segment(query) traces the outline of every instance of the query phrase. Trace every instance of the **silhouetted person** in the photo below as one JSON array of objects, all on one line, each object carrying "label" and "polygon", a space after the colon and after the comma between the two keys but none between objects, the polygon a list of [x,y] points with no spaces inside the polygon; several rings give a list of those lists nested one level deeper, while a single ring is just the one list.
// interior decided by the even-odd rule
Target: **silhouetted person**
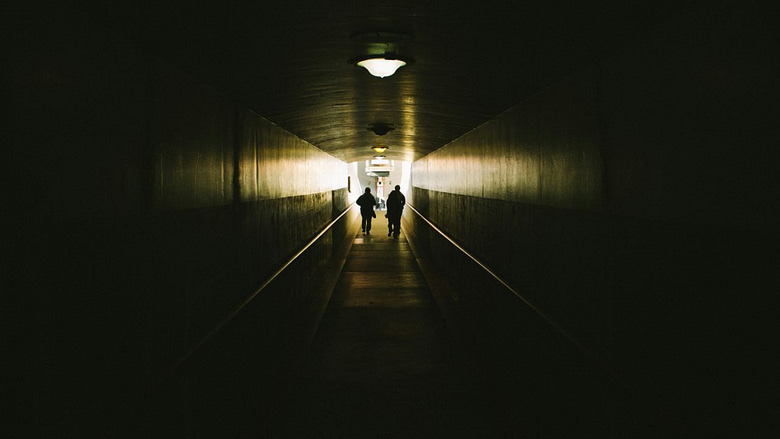
[{"label": "silhouetted person", "polygon": [[394,190],[388,195],[386,202],[387,209],[388,227],[389,231],[388,236],[398,237],[400,233],[400,225],[403,209],[405,205],[405,196],[400,191],[400,186],[396,185]]},{"label": "silhouetted person", "polygon": [[375,216],[374,207],[376,205],[376,201],[371,192],[370,188],[366,188],[365,193],[358,198],[356,202],[361,208],[362,224],[363,233],[370,234],[372,220]]}]

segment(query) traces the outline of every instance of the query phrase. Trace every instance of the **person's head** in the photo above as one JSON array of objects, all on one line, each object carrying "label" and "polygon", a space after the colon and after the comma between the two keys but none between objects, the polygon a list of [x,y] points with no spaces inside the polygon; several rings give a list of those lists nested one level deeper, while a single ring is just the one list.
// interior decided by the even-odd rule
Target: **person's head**
[{"label": "person's head", "polygon": [[395,190],[399,190],[400,192],[400,185],[396,185],[395,188]]},{"label": "person's head", "polygon": [[368,187],[365,188],[365,193],[370,193],[371,191],[372,190]]}]

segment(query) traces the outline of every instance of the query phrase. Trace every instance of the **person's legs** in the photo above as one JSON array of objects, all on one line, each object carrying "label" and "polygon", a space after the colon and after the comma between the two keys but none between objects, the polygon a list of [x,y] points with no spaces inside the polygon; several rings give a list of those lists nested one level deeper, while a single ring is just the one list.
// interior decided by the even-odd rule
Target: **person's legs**
[{"label": "person's legs", "polygon": [[366,227],[367,217],[364,215],[360,216],[362,217],[361,227],[363,232],[365,233],[366,231]]},{"label": "person's legs", "polygon": [[370,216],[365,217],[366,224],[365,225],[365,230],[367,234],[370,234],[371,227],[372,221],[372,216],[368,215]]},{"label": "person's legs", "polygon": [[398,237],[400,233],[400,215],[399,215],[393,218],[393,233],[395,237]]},{"label": "person's legs", "polygon": [[392,236],[390,234],[397,233],[399,229],[397,219],[397,214],[394,212],[389,212],[387,216],[388,220],[388,228],[389,232],[388,236]]}]

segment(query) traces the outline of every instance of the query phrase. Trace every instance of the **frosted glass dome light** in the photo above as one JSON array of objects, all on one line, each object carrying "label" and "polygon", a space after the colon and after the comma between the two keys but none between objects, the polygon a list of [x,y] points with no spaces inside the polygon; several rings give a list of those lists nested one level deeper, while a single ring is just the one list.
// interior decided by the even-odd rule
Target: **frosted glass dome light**
[{"label": "frosted glass dome light", "polygon": [[376,77],[384,78],[392,75],[401,67],[407,64],[406,62],[398,59],[374,58],[359,61],[357,65],[361,66],[367,69],[370,74]]}]

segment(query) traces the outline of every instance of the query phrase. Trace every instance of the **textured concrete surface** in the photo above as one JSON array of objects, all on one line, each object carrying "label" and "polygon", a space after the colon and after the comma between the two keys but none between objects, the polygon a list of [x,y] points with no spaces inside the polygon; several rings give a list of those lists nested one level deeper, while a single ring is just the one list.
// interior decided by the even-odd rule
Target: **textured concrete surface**
[{"label": "textured concrete surface", "polygon": [[476,422],[483,413],[479,402],[473,398],[473,387],[455,344],[434,302],[404,235],[395,239],[377,235],[357,235],[315,339],[310,355],[273,422],[269,437],[372,437],[383,438],[406,437],[450,437],[454,435],[479,436],[482,426]]},{"label": "textured concrete surface", "polygon": [[413,186],[425,189],[462,195],[579,209],[596,209],[601,205],[602,189],[602,166],[598,113],[597,76],[591,67],[554,84],[543,91],[413,164]]},{"label": "textured concrete surface", "polygon": [[[766,354],[777,336],[777,325],[763,310],[777,308],[778,224],[780,211],[768,194],[777,192],[775,145],[780,137],[777,123],[778,75],[772,41],[778,34],[763,14],[724,3],[708,11],[686,10],[656,28],[648,29],[500,115],[413,164],[411,204],[592,349],[598,351],[631,383],[622,387],[616,413],[618,437],[649,437],[667,435],[739,435],[743,431],[777,430],[776,422],[751,401],[768,398],[772,359]],[[523,318],[507,316],[504,300],[482,292],[478,281],[456,298],[467,305],[462,308],[479,322],[475,327],[488,330],[498,314],[507,317],[504,330],[496,326],[496,337],[508,336],[512,322]],[[448,243],[421,229],[414,226],[426,248],[456,285],[469,285],[469,271]]]},{"label": "textured concrete surface", "polygon": [[[137,46],[108,35],[77,31],[62,23],[45,29],[27,28],[41,44],[41,51],[13,52],[21,77],[39,70],[59,79],[49,88],[33,83],[15,88],[12,100],[17,109],[8,140],[15,145],[6,162],[14,167],[8,191],[14,193],[4,209],[2,247],[8,262],[0,308],[13,372],[3,378],[3,389],[14,403],[2,406],[14,425],[29,434],[75,436],[112,427],[110,418],[134,395],[248,296],[265,278],[347,207],[347,165],[233,102],[199,80]],[[333,252],[333,241],[339,241],[346,230],[339,225],[311,250],[289,295],[265,304],[275,308],[271,315],[293,317],[308,300],[304,285]],[[23,60],[36,58],[35,66]]]},{"label": "textured concrete surface", "polygon": [[459,438],[494,437],[604,437],[611,431],[612,389],[604,374],[530,313],[518,314],[517,304],[506,300],[504,312],[496,314],[491,297],[497,289],[475,270],[460,265],[484,296],[479,302],[491,304],[480,309],[493,312],[490,324],[483,321],[468,334],[453,335],[435,297],[463,294],[466,284],[453,286],[440,281],[435,267],[427,263],[424,275],[417,262],[431,259],[409,242],[405,231],[398,241],[388,237],[357,235],[305,364],[295,377],[271,422],[268,437],[374,437],[381,438],[426,437]]}]

